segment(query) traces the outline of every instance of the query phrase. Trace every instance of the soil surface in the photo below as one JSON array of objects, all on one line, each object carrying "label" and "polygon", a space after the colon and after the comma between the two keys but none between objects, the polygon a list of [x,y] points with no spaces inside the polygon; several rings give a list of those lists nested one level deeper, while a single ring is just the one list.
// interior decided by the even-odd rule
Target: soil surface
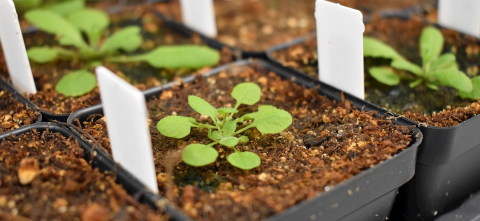
[{"label": "soil surface", "polygon": [[11,93],[0,89],[0,133],[2,133],[27,125],[34,123],[37,121],[39,115],[39,111],[33,111],[25,105],[13,98]]},{"label": "soil surface", "polygon": [[[177,204],[183,211],[196,220],[261,220],[281,212],[306,199],[310,199],[370,167],[390,158],[408,146],[412,141],[410,129],[404,126],[394,126],[391,121],[374,116],[374,112],[365,112],[358,110],[348,101],[336,102],[318,94],[315,90],[306,89],[288,80],[283,80],[275,74],[259,67],[252,66],[233,67],[209,79],[199,78],[193,83],[187,83],[164,92],[147,103],[150,117],[150,127],[157,177],[160,193]],[[229,96],[233,87],[241,82],[253,82],[260,86],[262,91],[262,98],[255,106],[240,105],[239,112],[233,117],[256,111],[259,105],[272,105],[285,110],[292,114],[293,124],[280,134],[262,134],[256,129],[249,129],[243,133],[251,139],[249,143],[236,145],[240,151],[252,151],[260,156],[262,163],[260,167],[247,171],[240,170],[230,165],[225,158],[234,151],[226,146],[214,145],[219,152],[219,157],[215,163],[202,167],[191,167],[180,161],[180,152],[186,145],[194,143],[212,143],[207,137],[207,130],[193,128],[190,135],[182,139],[174,139],[163,136],[156,129],[157,122],[168,115],[191,116],[202,122],[211,123],[209,119],[196,113],[189,106],[187,100],[188,95],[196,95],[205,99],[215,107],[233,107],[236,101]],[[84,129],[98,139],[106,130],[105,118],[92,115],[90,120],[81,123]],[[101,144],[110,151],[109,139],[104,135]]]},{"label": "soil surface", "polygon": [[[244,0],[240,1],[220,0],[214,1],[218,33],[218,40],[229,45],[251,51],[264,51],[273,46],[293,39],[311,32],[315,32],[316,28],[316,22],[314,17],[315,5],[315,0]],[[426,4],[435,1],[433,0],[339,0],[332,2],[337,2],[343,5],[361,10],[364,14],[380,10],[408,8],[413,6]],[[181,14],[180,5],[178,0],[174,0],[170,2],[157,4],[156,8],[168,17],[181,21]]]},{"label": "soil surface", "polygon": [[[451,88],[442,87],[437,91],[433,91],[422,85],[412,89],[408,86],[409,82],[403,82],[399,85],[392,87],[381,84],[367,73],[365,77],[366,99],[374,103],[384,107],[396,113],[403,114],[416,121],[436,126],[453,126],[480,113],[476,107],[478,103],[468,99],[461,99],[457,91]],[[418,18],[414,17],[408,20],[392,18],[374,18],[366,27],[365,35],[377,38],[390,45],[406,58],[411,61],[421,65],[421,60],[418,43],[422,29],[427,25]],[[480,46],[474,37],[464,36],[452,30],[440,29],[445,39],[444,53],[451,52],[456,55],[460,70],[473,78],[479,74],[480,56]],[[314,37],[301,44],[273,53],[273,57],[285,65],[307,73],[311,76],[317,78],[318,68],[318,62],[316,38]],[[365,58],[365,74],[370,67],[389,64],[388,60]],[[448,119],[442,119],[434,116],[439,116],[436,112],[442,112],[441,116],[447,117],[451,112],[452,117]],[[458,117],[459,113],[463,117]]]},{"label": "soil surface", "polygon": [[[53,63],[43,64],[31,63],[32,68],[38,93],[34,95],[28,95],[29,99],[36,104],[42,109],[57,114],[67,114],[92,105],[100,103],[100,96],[97,89],[85,95],[78,97],[67,97],[55,91],[55,85],[65,74],[83,68],[87,63],[84,61],[67,61],[59,60]],[[129,9],[117,14],[111,15],[111,25],[104,35],[106,37],[123,27],[130,25],[139,25],[142,29],[142,36],[144,41],[138,53],[149,51],[160,45],[189,44],[201,44],[201,40],[197,36],[187,39],[165,27],[162,22],[153,15],[147,6],[141,7],[129,7]],[[194,72],[208,70],[209,66],[199,70],[187,69],[157,69],[152,67],[146,63],[117,63],[103,62],[102,64],[127,81],[142,90],[163,84],[177,78],[181,78]],[[27,48],[35,46],[54,46],[58,44],[54,36],[41,32],[34,32],[36,33],[24,34],[25,43]],[[226,63],[232,61],[232,54],[228,51],[223,51],[221,63]],[[2,76],[7,76],[7,71],[4,59],[2,63],[3,53],[0,56],[0,71]],[[94,74],[94,68],[89,69]]]},{"label": "soil surface", "polygon": [[84,158],[84,151],[77,142],[70,138],[66,138],[58,133],[32,131],[25,134],[10,137],[0,143],[0,219],[21,221],[32,220],[79,220],[86,221],[115,220],[169,220],[162,215],[157,214],[147,206],[139,203],[129,195],[120,185],[116,184],[114,175],[101,173],[96,169],[92,169],[89,164]]}]

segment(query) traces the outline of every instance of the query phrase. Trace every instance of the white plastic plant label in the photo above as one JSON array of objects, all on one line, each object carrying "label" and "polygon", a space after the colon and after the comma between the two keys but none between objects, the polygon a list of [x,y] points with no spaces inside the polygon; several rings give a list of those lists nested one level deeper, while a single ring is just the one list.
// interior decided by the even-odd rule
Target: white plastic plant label
[{"label": "white plastic plant label", "polygon": [[139,90],[132,86],[103,66],[98,66],[96,72],[103,106],[104,114],[107,120],[107,127],[113,154],[114,160],[122,165],[126,170],[134,175],[149,188],[156,193],[158,193],[158,189],[152,151],[150,134],[148,122],[148,113],[144,96]]},{"label": "white plastic plant label", "polygon": [[217,29],[214,9],[213,0],[180,0],[181,10],[182,15],[183,23],[194,30],[209,37],[217,37]]},{"label": "white plastic plant label", "polygon": [[315,14],[317,29],[319,79],[323,82],[364,100],[364,85],[363,40],[363,33],[365,29],[363,22],[363,16],[361,12],[338,4],[322,0],[316,0]]},{"label": "white plastic plant label", "polygon": [[37,92],[26,50],[23,37],[15,7],[15,6],[12,0],[0,0],[0,39],[3,51],[12,83],[15,89],[22,93],[29,93],[34,94]]},{"label": "white plastic plant label", "polygon": [[455,29],[460,32],[480,38],[480,0],[439,0],[438,13],[438,20],[439,24],[447,28]]}]

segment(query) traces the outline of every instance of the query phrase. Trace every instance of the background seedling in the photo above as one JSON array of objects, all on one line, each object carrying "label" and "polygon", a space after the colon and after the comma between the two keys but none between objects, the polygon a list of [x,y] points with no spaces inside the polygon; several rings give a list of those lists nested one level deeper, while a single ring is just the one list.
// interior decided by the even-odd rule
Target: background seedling
[{"label": "background seedling", "polygon": [[469,79],[464,73],[459,70],[454,53],[449,53],[441,54],[444,44],[444,39],[442,33],[437,29],[431,26],[423,29],[420,39],[420,52],[423,62],[421,67],[405,59],[391,47],[376,39],[368,37],[364,37],[364,56],[369,57],[377,57],[391,59],[391,67],[373,67],[369,69],[370,74],[378,81],[389,86],[394,86],[399,84],[401,80],[407,80],[411,82],[409,87],[414,88],[421,84],[425,84],[429,88],[433,90],[438,90],[439,86],[445,86],[457,89],[462,98],[480,99],[480,77]]},{"label": "background seedling", "polygon": [[[212,66],[218,63],[220,57],[218,52],[205,46],[190,45],[170,46],[161,46],[149,52],[130,56],[122,55],[123,52],[130,53],[137,51],[142,44],[141,29],[136,26],[128,26],[107,37],[103,37],[103,33],[110,23],[108,14],[100,10],[84,8],[64,16],[48,9],[39,9],[28,11],[25,15],[26,19],[40,30],[58,36],[60,46],[50,47],[46,46],[29,48],[28,53],[29,58],[38,63],[45,63],[57,60],[77,60],[90,61],[84,69],[70,73],[62,78],[56,88],[57,92],[70,96],[79,96],[87,93],[95,88],[96,82],[93,74],[88,71],[89,67],[99,66],[99,61],[120,62],[146,62],[156,68],[199,68],[207,66]],[[83,39],[82,32],[87,38]]]},{"label": "background seedling", "polygon": [[[157,125],[159,132],[165,136],[175,138],[183,138],[190,134],[192,127],[204,128],[208,128],[208,136],[213,142],[207,145],[201,144],[189,144],[182,152],[182,160],[186,163],[193,166],[204,166],[214,162],[218,156],[218,152],[212,146],[219,144],[232,148],[235,151],[226,158],[234,166],[246,170],[248,170],[259,166],[261,162],[260,157],[254,153],[246,151],[242,152],[234,147],[240,142],[245,143],[249,143],[249,137],[240,135],[245,130],[256,127],[262,133],[278,133],[286,129],[292,122],[292,117],[288,112],[269,105],[264,105],[259,107],[257,112],[246,114],[239,118],[232,118],[238,112],[238,108],[241,104],[252,105],[256,103],[260,100],[261,92],[260,88],[254,83],[243,83],[236,86],[230,95],[236,100],[236,104],[234,108],[221,108],[217,109],[201,98],[196,96],[190,95],[188,99],[189,104],[195,111],[212,119],[213,125],[197,122],[195,118],[179,116],[168,116],[159,121]],[[248,125],[239,129],[237,124]],[[218,116],[222,116],[221,120]]]}]

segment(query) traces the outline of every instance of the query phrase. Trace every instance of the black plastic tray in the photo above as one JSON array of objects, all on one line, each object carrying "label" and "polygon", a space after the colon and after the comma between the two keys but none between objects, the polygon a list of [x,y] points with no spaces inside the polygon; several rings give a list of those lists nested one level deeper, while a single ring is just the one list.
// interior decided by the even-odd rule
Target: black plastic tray
[{"label": "black plastic tray", "polygon": [[[407,187],[402,188],[401,194],[408,194],[408,196],[403,196],[402,199],[408,199],[409,203],[401,203],[408,208],[407,213],[414,217],[418,214],[425,217],[435,216],[448,209],[449,205],[465,197],[470,193],[480,187],[480,140],[480,115],[472,118],[458,125],[450,127],[442,127],[426,126],[406,118],[402,117],[405,121],[418,126],[424,135],[424,140],[418,151],[416,175]],[[282,67],[282,64],[273,58],[272,53],[289,47],[301,43],[310,38],[315,37],[314,33],[313,35],[305,36],[284,44],[275,46],[268,50],[267,55],[271,61]],[[313,80],[314,78],[304,73],[289,67],[284,68],[288,70],[304,76]]]},{"label": "black plastic tray", "polygon": [[[93,152],[94,157],[91,165],[95,168],[99,168],[100,172],[108,171],[115,173],[116,181],[119,184],[131,195],[142,203],[146,203],[153,208],[158,209],[158,206],[154,204],[155,201],[149,199],[153,197],[159,202],[163,202],[161,198],[160,199],[149,192],[147,187],[145,186],[139,181],[111,159],[107,154],[97,149],[96,148]],[[0,135],[0,140],[5,139],[11,135],[19,135],[30,131],[34,129],[41,132],[48,130],[52,132],[58,132],[67,138],[72,137],[78,142],[85,151],[85,158],[88,163],[91,159],[92,148],[91,145],[81,139],[70,131],[65,127],[54,123],[43,123],[37,123],[25,126]],[[185,216],[175,210],[173,206],[166,203],[162,203],[161,211],[171,214],[172,218],[179,220],[185,219]]]},{"label": "black plastic tray", "polygon": [[480,192],[476,192],[476,193],[470,195],[470,197],[462,203],[462,205],[456,209],[445,214],[437,218],[435,221],[475,221],[479,219],[480,215]]},{"label": "black plastic tray", "polygon": [[[17,91],[8,84],[5,82],[0,78],[0,88],[12,94],[12,97],[23,104],[31,110],[38,110],[39,108],[34,104],[20,95]],[[39,113],[37,117],[37,121],[34,123],[38,123],[42,121],[42,113]],[[5,132],[4,134],[8,133],[9,132]]]},{"label": "black plastic tray", "polygon": [[[313,219],[324,220],[381,220],[388,216],[393,205],[393,201],[395,197],[398,188],[412,178],[415,168],[415,160],[417,149],[422,140],[422,135],[417,128],[412,127],[413,139],[411,146],[394,157],[379,164],[334,187],[329,191],[321,194],[315,198],[298,204],[285,212],[272,217],[268,220],[309,220]],[[340,91],[316,81],[310,79],[301,74],[293,74],[266,61],[260,60],[242,60],[229,65],[216,68],[204,75],[209,76],[217,74],[233,65],[259,65],[273,72],[286,79],[294,79],[296,83],[309,88],[315,88],[320,86],[319,93],[324,95],[334,100],[341,101]],[[81,122],[94,114],[103,114],[102,105],[97,105],[74,113],[67,121],[73,124],[77,118]],[[376,111],[380,114],[386,114],[386,111],[382,110],[371,104],[356,98],[345,93],[345,98],[351,100],[355,106],[366,111]],[[162,87],[154,88],[148,90],[144,92],[147,100],[154,96],[158,96],[164,90],[171,88],[171,83]],[[400,119],[393,122],[402,125],[410,125],[404,120]],[[185,82],[190,82],[196,78],[191,76],[184,79]],[[78,134],[78,132],[71,128],[73,132]]]}]

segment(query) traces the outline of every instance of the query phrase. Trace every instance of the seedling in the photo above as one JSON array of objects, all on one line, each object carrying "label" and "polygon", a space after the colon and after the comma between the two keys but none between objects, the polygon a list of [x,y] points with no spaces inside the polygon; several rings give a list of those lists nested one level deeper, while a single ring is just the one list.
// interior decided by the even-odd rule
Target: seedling
[{"label": "seedling", "polygon": [[[191,144],[185,147],[182,152],[182,160],[186,163],[193,166],[204,166],[214,162],[218,156],[218,152],[212,146],[219,144],[232,148],[235,151],[227,157],[227,161],[236,167],[246,170],[248,170],[259,166],[261,162],[260,157],[254,153],[246,151],[241,152],[235,147],[239,142],[248,143],[250,138],[240,134],[248,129],[256,127],[261,133],[268,134],[278,133],[286,129],[292,122],[292,118],[290,114],[284,110],[268,105],[259,106],[258,112],[246,114],[239,118],[233,118],[234,114],[238,113],[238,108],[241,104],[252,105],[256,103],[260,100],[261,92],[260,88],[254,83],[243,83],[236,86],[230,95],[236,100],[236,104],[234,108],[221,108],[217,109],[201,98],[196,96],[190,95],[188,98],[189,104],[195,111],[212,119],[213,125],[197,122],[195,118],[179,116],[168,116],[159,121],[157,125],[159,132],[165,136],[175,138],[183,138],[190,134],[192,127],[203,128],[208,128],[208,136],[213,142],[207,145],[201,144]],[[239,123],[247,126],[240,129],[237,127]]]},{"label": "seedling", "polygon": [[[75,71],[64,76],[56,86],[57,92],[70,96],[79,96],[88,93],[96,87],[96,81],[94,75],[87,70],[102,63],[98,61],[121,62],[146,62],[156,68],[198,68],[215,65],[219,60],[219,52],[204,46],[191,45],[171,46],[161,46],[146,53],[127,56],[121,52],[131,53],[137,51],[142,44],[141,29],[136,26],[128,26],[105,38],[102,35],[110,23],[108,14],[100,10],[84,8],[63,16],[47,9],[38,9],[29,11],[25,14],[25,18],[39,29],[58,37],[60,46],[50,47],[46,46],[29,48],[28,53],[29,58],[38,63],[45,63],[57,60],[81,60],[90,62],[81,70]],[[82,33],[88,38],[83,38]]]},{"label": "seedling", "polygon": [[391,47],[376,39],[368,37],[364,37],[364,56],[369,57],[379,57],[391,60],[391,67],[373,67],[369,69],[370,74],[378,81],[389,86],[394,86],[399,84],[401,80],[407,80],[412,82],[408,85],[412,88],[416,87],[421,84],[425,84],[429,88],[433,90],[438,90],[440,86],[452,87],[458,90],[461,98],[480,99],[480,77],[469,79],[464,73],[460,71],[456,62],[456,58],[454,54],[450,53],[441,54],[444,44],[444,39],[442,33],[437,29],[431,26],[423,29],[420,39],[420,52],[423,62],[421,67],[405,59]]}]

